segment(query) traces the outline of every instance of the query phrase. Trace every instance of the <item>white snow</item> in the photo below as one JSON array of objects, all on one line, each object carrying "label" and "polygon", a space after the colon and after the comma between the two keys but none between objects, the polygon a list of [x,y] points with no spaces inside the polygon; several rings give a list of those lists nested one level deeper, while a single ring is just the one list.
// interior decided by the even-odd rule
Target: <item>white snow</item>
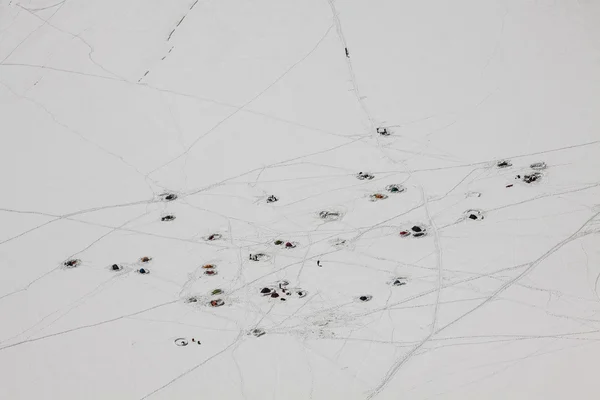
[{"label": "white snow", "polygon": [[[330,400],[596,399],[600,332],[600,2],[592,0],[457,0],[453,1],[269,0],[0,0],[0,159],[3,193],[0,203],[0,399],[253,399]],[[524,183],[533,163],[545,163],[538,181]],[[278,299],[260,294],[263,287],[277,288]],[[65,268],[64,261],[81,260],[75,268]],[[415,237],[414,225],[424,228],[426,235]],[[359,172],[373,174],[374,179],[356,179]],[[215,276],[205,274],[207,264],[214,264]],[[377,134],[378,127],[386,127],[390,136]],[[499,169],[500,160],[508,160],[513,165]],[[393,194],[390,184],[407,189]],[[320,211],[339,214],[322,219]],[[210,307],[219,298],[225,305]]]}]

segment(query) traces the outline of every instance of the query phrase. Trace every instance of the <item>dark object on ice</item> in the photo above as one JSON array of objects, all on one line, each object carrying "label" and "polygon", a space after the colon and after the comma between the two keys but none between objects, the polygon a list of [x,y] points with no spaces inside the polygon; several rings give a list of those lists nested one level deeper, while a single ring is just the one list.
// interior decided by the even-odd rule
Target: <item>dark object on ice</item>
[{"label": "dark object on ice", "polygon": [[267,295],[271,293],[272,291],[272,289],[270,288],[264,287],[266,288],[261,289],[260,293],[264,295]]},{"label": "dark object on ice", "polygon": [[506,188],[509,188],[515,186],[512,184],[508,184],[510,185],[506,185]]},{"label": "dark object on ice", "polygon": [[373,298],[372,297],[371,295],[363,295],[359,297],[359,300],[365,302],[369,301]]},{"label": "dark object on ice", "polygon": [[201,267],[204,269],[215,269],[215,265],[213,264],[206,264]]},{"label": "dark object on ice", "polygon": [[194,303],[198,302],[198,299],[197,298],[192,296],[192,297],[187,298],[186,301],[188,303]]},{"label": "dark object on ice", "polygon": [[296,295],[300,298],[302,298],[306,296],[307,294],[307,292],[303,290],[298,290],[297,292],[296,290]]},{"label": "dark object on ice", "polygon": [[286,242],[285,247],[288,248],[295,248],[296,246],[297,245],[291,242]]},{"label": "dark object on ice", "polygon": [[140,257],[140,262],[145,263],[146,263],[152,260],[152,258],[150,257],[145,256],[141,258]]},{"label": "dark object on ice", "polygon": [[401,286],[406,285],[404,278],[397,278],[393,280],[392,285],[395,286]]},{"label": "dark object on ice", "polygon": [[496,164],[498,168],[505,168],[510,167],[512,166],[512,162],[511,164],[510,160],[500,160],[502,161],[498,161],[497,164]]},{"label": "dark object on ice", "polygon": [[276,196],[272,195],[270,195],[266,200],[267,203],[273,203],[278,201],[278,198]]},{"label": "dark object on ice", "polygon": [[371,174],[366,172],[360,172],[355,176],[360,180],[372,180],[374,177],[375,176]]},{"label": "dark object on ice", "polygon": [[198,340],[197,342],[194,337],[193,339],[192,337],[192,342],[197,343],[199,345],[201,345],[201,342]]},{"label": "dark object on ice", "polygon": [[417,232],[419,233],[415,233],[414,232],[413,237],[422,237],[426,235],[426,233],[424,232]]},{"label": "dark object on ice", "polygon": [[345,50],[345,54],[348,59],[350,57],[348,48],[346,46]]},{"label": "dark object on ice", "polygon": [[479,210],[472,209],[466,211],[465,214],[466,217],[472,220],[483,220],[484,218],[483,212]]},{"label": "dark object on ice", "polygon": [[317,260],[317,266],[322,267],[321,263],[320,265],[320,260]]},{"label": "dark object on ice", "polygon": [[279,299],[282,301],[286,301],[286,299],[284,298]]},{"label": "dark object on ice", "polygon": [[323,211],[319,212],[319,217],[324,220],[330,221],[334,221],[340,219],[341,217],[341,213],[336,211]]},{"label": "dark object on ice", "polygon": [[217,271],[213,269],[208,269],[210,270],[205,270],[204,273],[205,275],[212,276],[217,275],[218,273]]},{"label": "dark object on ice", "polygon": [[183,347],[188,345],[188,340],[184,338],[178,338],[173,342],[178,346]]},{"label": "dark object on ice", "polygon": [[522,179],[523,181],[524,182],[529,184],[533,182],[537,181],[542,178],[542,174],[538,172],[536,172],[526,175],[524,175]]},{"label": "dark object on ice", "polygon": [[80,265],[81,261],[78,259],[71,259],[64,262],[63,265],[64,266],[68,268],[74,268]]},{"label": "dark object on ice", "polygon": [[166,215],[161,218],[161,221],[166,222],[175,220],[175,216],[173,215]]},{"label": "dark object on ice", "polygon": [[279,288],[282,289],[287,286],[289,285],[289,281],[285,280],[281,280],[283,281],[279,281],[278,284]]},{"label": "dark object on ice", "polygon": [[547,168],[547,166],[545,162],[535,162],[530,165],[530,168],[534,170],[543,170]]},{"label": "dark object on ice", "polygon": [[113,264],[111,267],[111,270],[114,271],[119,271],[123,268],[117,264]]},{"label": "dark object on ice", "polygon": [[372,201],[376,201],[386,199],[388,198],[388,196],[384,194],[379,193],[375,193],[375,194],[370,195],[370,200]]},{"label": "dark object on ice", "polygon": [[280,245],[284,243],[282,240],[277,240],[273,243],[276,245]]},{"label": "dark object on ice", "polygon": [[266,254],[262,253],[258,253],[254,254],[250,254],[249,256],[249,260],[254,261],[260,261],[266,258],[267,257]]},{"label": "dark object on ice", "polygon": [[265,331],[263,329],[259,328],[256,328],[251,331],[251,334],[257,337],[259,337],[265,335]]},{"label": "dark object on ice", "polygon": [[407,237],[411,235],[411,232],[404,230],[400,232],[400,236],[403,237]]},{"label": "dark object on ice", "polygon": [[218,240],[222,238],[222,235],[217,233],[213,234],[212,234],[207,237],[207,240],[210,241]]},{"label": "dark object on ice", "polygon": [[386,129],[388,128],[380,127],[376,129],[376,131],[379,135],[384,136],[389,136],[390,134],[390,132]]},{"label": "dark object on ice", "polygon": [[415,227],[414,225],[411,229],[415,232],[421,232],[424,230],[420,227],[415,225]]},{"label": "dark object on ice", "polygon": [[221,289],[214,289],[211,293],[211,295],[218,295],[223,293],[223,290]]},{"label": "dark object on ice", "polygon": [[394,184],[386,186],[386,190],[391,193],[401,193],[407,190],[406,189],[404,186],[397,184]]},{"label": "dark object on ice", "polygon": [[149,274],[150,272],[149,270],[144,268],[140,268],[138,271],[138,273],[143,274]]},{"label": "dark object on ice", "polygon": [[221,299],[210,300],[210,306],[215,307],[219,307],[223,305],[224,305],[224,301]]},{"label": "dark object on ice", "polygon": [[172,193],[164,193],[160,195],[160,196],[163,201],[173,201],[177,199],[178,197],[176,194]]},{"label": "dark object on ice", "polygon": [[274,292],[269,295],[273,298],[278,298],[280,295],[278,293]]}]

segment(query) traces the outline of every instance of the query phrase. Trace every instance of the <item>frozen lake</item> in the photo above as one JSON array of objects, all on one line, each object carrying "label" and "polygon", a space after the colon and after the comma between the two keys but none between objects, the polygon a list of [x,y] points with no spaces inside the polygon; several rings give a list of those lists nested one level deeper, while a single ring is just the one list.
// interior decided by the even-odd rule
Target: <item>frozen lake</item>
[{"label": "frozen lake", "polygon": [[10,399],[426,400],[528,400],[597,399],[600,337],[600,2],[595,0],[426,0],[422,1],[362,0],[0,0],[0,161],[3,191],[0,207],[0,399]]}]

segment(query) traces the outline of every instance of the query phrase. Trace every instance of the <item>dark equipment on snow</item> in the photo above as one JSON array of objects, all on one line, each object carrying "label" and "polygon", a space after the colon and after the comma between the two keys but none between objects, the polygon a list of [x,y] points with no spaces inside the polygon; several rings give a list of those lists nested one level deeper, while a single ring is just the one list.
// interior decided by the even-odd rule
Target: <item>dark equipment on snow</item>
[{"label": "dark equipment on snow", "polygon": [[363,295],[359,297],[359,300],[363,302],[366,302],[371,300],[372,298],[372,296],[370,295]]},{"label": "dark equipment on snow", "polygon": [[71,259],[64,262],[63,265],[68,268],[73,268],[79,266],[81,262],[79,259]]},{"label": "dark equipment on snow", "polygon": [[512,163],[508,160],[500,160],[502,161],[498,161],[497,164],[496,164],[498,168],[504,168],[511,167],[512,165]]},{"label": "dark equipment on snow", "polygon": [[222,238],[222,235],[217,233],[216,233],[208,236],[207,240],[210,241],[218,240]]},{"label": "dark equipment on snow", "polygon": [[535,162],[530,165],[530,168],[534,170],[543,170],[547,168],[547,166],[545,162]]},{"label": "dark equipment on snow", "polygon": [[122,267],[117,264],[113,264],[111,267],[112,271],[118,271],[122,269]]},{"label": "dark equipment on snow", "polygon": [[175,220],[175,216],[173,215],[166,215],[161,218],[161,221],[166,222]]},{"label": "dark equipment on snow", "polygon": [[348,48],[346,46],[345,50],[345,54],[348,59],[350,57]]},{"label": "dark equipment on snow", "polygon": [[223,305],[224,305],[224,301],[221,299],[210,300],[210,305],[213,307],[219,307]]},{"label": "dark equipment on snow", "polygon": [[152,260],[152,258],[150,257],[145,256],[141,258],[140,257],[140,262],[145,263],[146,263]]},{"label": "dark equipment on snow", "polygon": [[173,201],[177,199],[178,197],[176,194],[172,193],[165,193],[161,195],[162,200],[165,201]]},{"label": "dark equipment on snow", "polygon": [[271,195],[266,199],[267,203],[273,203],[278,201],[278,198],[276,196],[272,195]]},{"label": "dark equipment on snow", "polygon": [[424,230],[420,227],[415,225],[415,227],[414,225],[411,229],[415,232],[421,232]]},{"label": "dark equipment on snow", "polygon": [[380,127],[376,129],[376,131],[379,135],[384,136],[389,136],[390,134],[390,133],[387,129],[387,128]]},{"label": "dark equipment on snow", "polygon": [[143,274],[149,274],[150,271],[149,270],[144,268],[140,268],[138,271],[138,273]]},{"label": "dark equipment on snow", "polygon": [[374,177],[375,176],[371,174],[366,172],[360,172],[355,176],[360,180],[372,180]]}]

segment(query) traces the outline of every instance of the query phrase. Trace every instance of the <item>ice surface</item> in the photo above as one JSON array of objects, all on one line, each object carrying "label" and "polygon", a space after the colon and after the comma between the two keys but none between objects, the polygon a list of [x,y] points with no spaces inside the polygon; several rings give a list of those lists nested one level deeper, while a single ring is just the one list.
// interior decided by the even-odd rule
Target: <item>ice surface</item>
[{"label": "ice surface", "polygon": [[222,0],[0,0],[0,161],[3,172],[0,235],[0,399],[253,399],[328,400],[598,399],[597,368],[600,357],[600,2],[592,0],[464,0],[446,1]]}]

